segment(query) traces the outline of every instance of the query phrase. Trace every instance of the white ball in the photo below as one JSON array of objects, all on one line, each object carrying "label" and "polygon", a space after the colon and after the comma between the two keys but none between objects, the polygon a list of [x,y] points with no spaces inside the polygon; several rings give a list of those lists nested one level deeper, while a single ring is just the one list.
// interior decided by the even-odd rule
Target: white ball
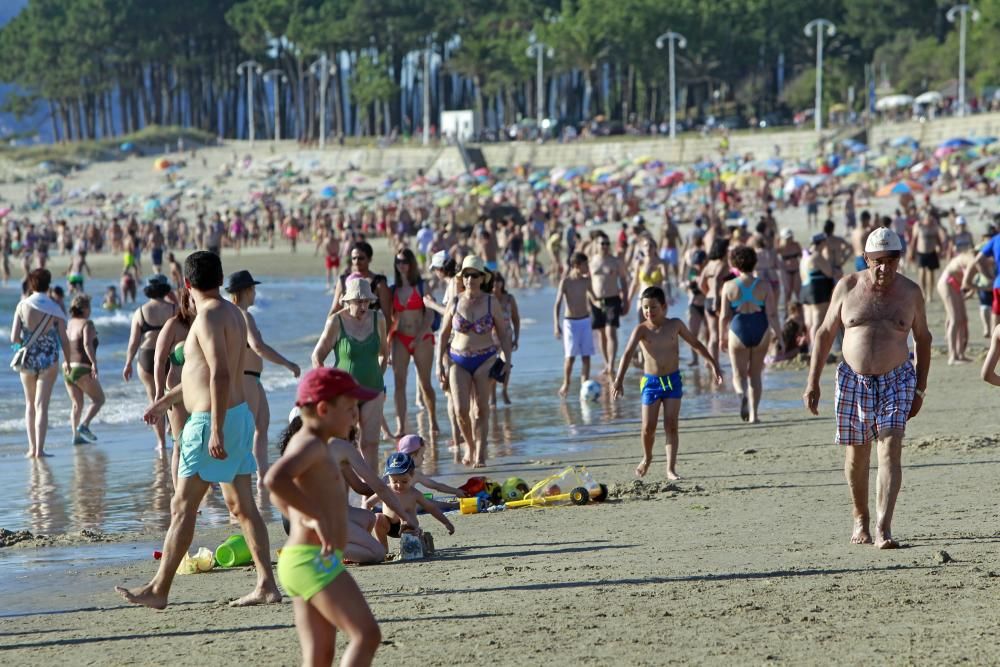
[{"label": "white ball", "polygon": [[597,382],[593,380],[587,380],[582,384],[580,394],[581,400],[593,402],[597,402],[601,395],[601,385]]}]

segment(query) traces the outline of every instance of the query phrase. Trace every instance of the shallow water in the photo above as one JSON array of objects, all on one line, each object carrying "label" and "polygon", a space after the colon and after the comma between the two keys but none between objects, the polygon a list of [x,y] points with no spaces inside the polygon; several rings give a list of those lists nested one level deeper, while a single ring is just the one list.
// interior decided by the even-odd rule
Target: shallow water
[{"label": "shallow water", "polygon": [[[157,456],[151,431],[140,422],[147,401],[140,382],[123,383],[121,376],[131,311],[94,316],[100,338],[99,367],[108,402],[91,427],[100,439],[97,444],[74,447],[70,442],[68,395],[60,382],[53,393],[46,450],[54,456],[40,460],[23,459],[27,447],[23,427],[23,395],[17,375],[0,368],[0,527],[46,534],[92,530],[121,532],[165,529],[169,519],[169,455]],[[488,456],[495,465],[511,457],[553,458],[572,464],[574,452],[601,446],[614,434],[638,431],[640,414],[637,389],[629,388],[626,399],[612,404],[604,394],[598,403],[581,403],[575,395],[564,401],[557,397],[563,359],[561,343],[552,337],[551,311],[553,288],[517,292],[522,319],[521,345],[514,357],[511,391],[514,406],[500,406],[492,423]],[[263,280],[254,312],[266,341],[305,368],[331,301],[322,281]],[[739,412],[738,403],[727,382],[722,388],[712,386],[706,372],[684,368],[685,395],[681,419]],[[262,378],[271,406],[270,438],[273,444],[293,403],[295,380],[285,369],[268,365]],[[469,472],[453,462],[445,432],[425,458],[428,473],[462,480]],[[199,520],[200,525],[222,525],[230,520],[219,492],[211,494]],[[0,290],[0,320],[7,326],[18,294],[12,289]],[[765,389],[776,389],[789,380],[788,374],[765,374]],[[393,388],[390,376],[386,406],[388,423],[394,424]],[[443,429],[448,429],[444,400],[439,391],[438,416]],[[407,392],[411,407],[415,399],[415,382],[412,371]],[[762,411],[786,406],[768,401],[766,391]],[[262,503],[266,520],[277,518],[267,502]],[[671,315],[686,313],[685,303],[671,306]],[[625,318],[629,326],[636,320],[632,312]],[[425,418],[418,425],[427,438]],[[411,423],[417,408],[410,407]]]}]

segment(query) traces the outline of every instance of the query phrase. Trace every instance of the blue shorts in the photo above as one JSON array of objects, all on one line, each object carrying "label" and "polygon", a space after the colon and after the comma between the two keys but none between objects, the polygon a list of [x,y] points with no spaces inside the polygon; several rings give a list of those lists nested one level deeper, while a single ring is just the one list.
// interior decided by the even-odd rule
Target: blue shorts
[{"label": "blue shorts", "polygon": [[248,475],[257,470],[252,451],[255,423],[248,406],[245,402],[227,410],[223,427],[223,445],[227,455],[225,459],[214,459],[209,452],[209,443],[211,435],[211,416],[209,412],[195,412],[189,417],[182,431],[178,477],[192,477],[197,475],[206,482],[232,483],[236,475]]},{"label": "blue shorts", "polygon": [[666,376],[644,375],[640,381],[640,387],[643,405],[653,405],[665,399],[681,399],[683,394],[681,375],[679,370]]}]

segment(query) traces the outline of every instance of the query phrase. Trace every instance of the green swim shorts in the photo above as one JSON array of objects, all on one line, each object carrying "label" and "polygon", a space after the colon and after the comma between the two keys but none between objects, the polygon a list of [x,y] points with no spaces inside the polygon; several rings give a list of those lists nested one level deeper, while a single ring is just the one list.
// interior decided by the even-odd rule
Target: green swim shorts
[{"label": "green swim shorts", "polygon": [[256,469],[252,449],[255,426],[253,417],[246,402],[229,409],[226,414],[223,429],[223,445],[227,455],[225,459],[217,459],[212,457],[209,451],[209,445],[211,434],[211,416],[209,412],[195,412],[189,418],[182,431],[180,457],[178,472],[179,477],[190,477],[197,475],[207,482],[232,483],[236,475],[252,474]]},{"label": "green swim shorts", "polygon": [[291,545],[283,548],[278,559],[277,576],[286,593],[294,597],[300,597],[306,601],[321,591],[345,571],[342,550],[337,550],[330,556],[322,557],[320,545]]}]

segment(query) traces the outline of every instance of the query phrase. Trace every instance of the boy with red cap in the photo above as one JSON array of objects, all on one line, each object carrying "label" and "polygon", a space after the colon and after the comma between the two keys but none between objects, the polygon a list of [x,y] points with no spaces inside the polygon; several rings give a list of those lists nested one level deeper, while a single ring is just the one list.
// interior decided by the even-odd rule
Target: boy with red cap
[{"label": "boy with red cap", "polygon": [[360,470],[374,491],[396,512],[415,525],[416,519],[368,468],[357,449],[346,439],[358,419],[358,401],[371,400],[377,393],[359,385],[348,372],[333,368],[317,368],[306,374],[298,387],[296,404],[300,409],[302,427],[290,440],[284,454],[266,474],[265,483],[279,509],[289,517],[291,530],[278,562],[278,577],[286,592],[293,597],[294,614],[305,664],[332,664],[335,654],[336,631],[338,627],[348,633],[350,639],[343,664],[370,664],[381,641],[380,629],[355,581],[345,570],[342,559],[347,540],[347,490],[345,476],[351,468]]}]

